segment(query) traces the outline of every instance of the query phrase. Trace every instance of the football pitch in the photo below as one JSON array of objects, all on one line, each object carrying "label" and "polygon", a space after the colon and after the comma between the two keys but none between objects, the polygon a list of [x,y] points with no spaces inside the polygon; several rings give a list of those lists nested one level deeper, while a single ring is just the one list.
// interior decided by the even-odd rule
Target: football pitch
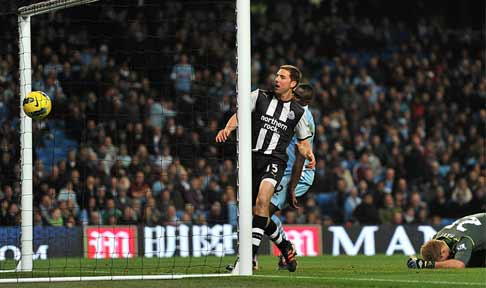
[{"label": "football pitch", "polygon": [[[486,268],[477,268],[461,270],[409,270],[405,264],[407,257],[403,256],[337,256],[303,257],[299,258],[298,272],[276,271],[277,258],[273,256],[263,256],[259,258],[261,268],[251,277],[243,277],[237,276],[210,278],[194,278],[175,280],[144,280],[65,282],[0,284],[2,288],[18,287],[47,288],[67,287],[71,288],[84,287],[122,288],[127,287],[199,287],[246,287],[250,288],[263,287],[267,288],[274,287],[282,288],[287,287],[303,288],[310,287],[456,287],[486,287]],[[62,259],[35,261],[35,273],[22,274],[22,277],[75,276],[134,275],[138,274],[151,275],[168,273],[174,275],[185,273],[193,274],[220,273],[226,274],[225,269],[226,264],[232,263],[233,257],[219,258],[215,256],[205,258],[163,258],[153,259],[108,260]],[[9,273],[0,273],[0,279],[16,277],[21,274]]]}]

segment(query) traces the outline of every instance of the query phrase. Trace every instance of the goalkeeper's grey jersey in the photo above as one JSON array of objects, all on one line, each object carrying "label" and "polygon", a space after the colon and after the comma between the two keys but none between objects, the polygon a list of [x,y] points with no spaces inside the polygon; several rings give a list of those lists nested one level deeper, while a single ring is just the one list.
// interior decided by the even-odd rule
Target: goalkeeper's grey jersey
[{"label": "goalkeeper's grey jersey", "polygon": [[[478,213],[461,218],[440,230],[434,237],[434,239],[445,241],[451,250],[453,258],[464,262],[468,266],[469,266],[471,258],[479,255],[484,258],[486,254],[486,213]],[[482,264],[486,263],[486,259],[482,259]]]}]

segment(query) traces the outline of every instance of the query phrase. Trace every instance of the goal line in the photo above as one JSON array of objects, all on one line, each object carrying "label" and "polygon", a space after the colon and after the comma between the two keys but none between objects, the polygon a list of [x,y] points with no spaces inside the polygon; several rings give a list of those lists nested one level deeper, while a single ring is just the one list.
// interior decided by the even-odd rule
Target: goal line
[{"label": "goal line", "polygon": [[238,276],[233,274],[230,273],[226,274],[194,274],[172,275],[130,275],[122,276],[124,275],[116,276],[96,276],[64,277],[49,277],[27,278],[22,278],[0,279],[0,283],[4,284],[21,283],[35,283],[58,282],[69,282],[92,281],[107,281],[130,280],[177,280],[193,278],[202,278],[236,276]]}]

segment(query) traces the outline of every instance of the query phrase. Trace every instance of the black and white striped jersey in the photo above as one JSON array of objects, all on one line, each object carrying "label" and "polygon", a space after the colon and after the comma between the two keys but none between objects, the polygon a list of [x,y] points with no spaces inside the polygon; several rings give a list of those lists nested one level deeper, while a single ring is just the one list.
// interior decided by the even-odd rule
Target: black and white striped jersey
[{"label": "black and white striped jersey", "polygon": [[253,152],[276,157],[286,162],[288,157],[286,150],[295,132],[297,139],[302,140],[307,139],[313,135],[304,116],[304,108],[295,101],[289,101],[285,102],[278,99],[275,93],[271,91],[257,89],[251,93],[252,121],[252,148]]}]

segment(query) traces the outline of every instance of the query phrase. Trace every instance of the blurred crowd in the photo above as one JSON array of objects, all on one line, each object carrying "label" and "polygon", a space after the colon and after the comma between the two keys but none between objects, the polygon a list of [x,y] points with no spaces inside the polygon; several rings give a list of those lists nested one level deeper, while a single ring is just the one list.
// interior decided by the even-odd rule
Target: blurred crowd
[{"label": "blurred crowd", "polygon": [[[53,101],[53,111],[48,121],[34,121],[34,144],[40,146],[60,133],[78,144],[63,158],[48,166],[37,156],[34,162],[34,224],[60,226],[134,224],[156,225],[237,223],[237,180],[235,139],[226,144],[216,144],[213,138],[236,108],[235,14],[232,1],[208,4],[179,1],[116,1],[108,1],[98,5],[35,17],[32,23],[32,89],[45,91]],[[310,107],[316,122],[314,150],[318,162],[314,185],[299,209],[288,209],[279,214],[285,224],[423,224],[440,225],[465,215],[486,210],[485,106],[486,94],[485,62],[480,34],[466,27],[450,30],[437,18],[421,18],[416,20],[356,17],[352,5],[329,16],[319,7],[304,1],[297,6],[288,1],[268,2],[273,5],[252,5],[252,88],[271,89],[274,75],[280,65],[290,63],[301,68],[306,80],[316,88],[316,96]],[[3,43],[0,52],[0,225],[18,225],[20,221],[20,170],[18,50],[16,15],[6,13],[1,28]]]}]

